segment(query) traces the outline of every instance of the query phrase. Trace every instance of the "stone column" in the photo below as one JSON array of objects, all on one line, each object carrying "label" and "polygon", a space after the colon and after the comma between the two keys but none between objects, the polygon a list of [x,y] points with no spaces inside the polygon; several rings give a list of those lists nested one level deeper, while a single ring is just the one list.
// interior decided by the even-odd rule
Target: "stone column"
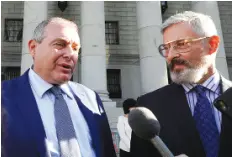
[{"label": "stone column", "polygon": [[137,24],[138,28],[139,48],[140,60],[141,82],[141,94],[144,94],[150,92],[168,84],[167,68],[165,60],[159,53],[158,50],[158,46],[163,42],[162,37],[161,31],[162,17],[161,12],[160,1],[138,1],[137,4]]},{"label": "stone column", "polygon": [[192,4],[192,11],[198,12],[211,16],[216,26],[218,33],[218,34],[220,37],[220,44],[218,52],[216,59],[216,67],[219,71],[225,78],[229,79],[228,69],[227,64],[226,56],[224,46],[223,36],[221,28],[220,16],[218,6],[217,1],[193,1]]},{"label": "stone column", "polygon": [[48,10],[47,5],[47,1],[24,1],[24,16],[23,21],[24,19],[23,33],[22,50],[21,69],[21,74],[23,74],[33,63],[32,57],[31,56],[29,52],[28,45],[28,41],[32,38],[34,29],[35,29],[38,24],[44,20],[47,19],[47,14]]},{"label": "stone column", "polygon": [[105,28],[104,5],[104,1],[88,2],[90,1],[81,1],[81,43],[82,48],[81,69],[82,74],[81,75],[81,83],[85,85],[91,89],[97,91],[103,102],[111,101],[108,96],[107,88],[106,71],[106,61],[105,38]]}]

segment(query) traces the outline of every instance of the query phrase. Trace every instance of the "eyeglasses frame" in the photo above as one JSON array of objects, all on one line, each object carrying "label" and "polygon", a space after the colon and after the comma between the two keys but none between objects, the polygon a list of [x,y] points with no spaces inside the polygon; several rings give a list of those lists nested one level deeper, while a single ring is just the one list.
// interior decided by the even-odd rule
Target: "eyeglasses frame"
[{"label": "eyeglasses frame", "polygon": [[[205,36],[207,37],[193,38],[185,39],[181,39],[170,41],[164,44],[161,44],[158,48],[158,52],[159,50],[160,55],[166,58],[168,56],[164,56],[161,50],[160,51],[161,47],[161,46],[165,45],[169,45],[174,42],[178,41],[183,40],[186,42],[192,43],[193,42],[194,42],[208,38],[211,38],[209,37]],[[180,53],[184,53],[189,52],[187,51],[185,52],[178,52]],[[169,50],[170,48],[172,46],[169,46]]]}]

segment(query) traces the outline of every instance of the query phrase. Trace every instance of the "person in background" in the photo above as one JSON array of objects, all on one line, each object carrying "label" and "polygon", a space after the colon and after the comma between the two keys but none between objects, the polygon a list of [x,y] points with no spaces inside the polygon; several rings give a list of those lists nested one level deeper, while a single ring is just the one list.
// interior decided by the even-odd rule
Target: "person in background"
[{"label": "person in background", "polygon": [[128,119],[128,115],[130,111],[131,110],[136,107],[136,100],[129,98],[130,99],[126,99],[123,103],[123,107],[124,115],[119,116],[117,126],[118,131],[120,138],[119,146],[120,150],[120,157],[132,157],[130,151],[130,145],[131,135],[132,131],[130,125],[129,127]]}]

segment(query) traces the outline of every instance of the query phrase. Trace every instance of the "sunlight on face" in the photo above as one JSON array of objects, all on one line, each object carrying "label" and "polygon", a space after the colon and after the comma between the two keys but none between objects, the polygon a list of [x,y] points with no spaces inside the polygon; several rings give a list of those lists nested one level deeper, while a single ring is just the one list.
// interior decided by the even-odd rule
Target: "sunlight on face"
[{"label": "sunlight on face", "polygon": [[[200,40],[191,44],[191,49],[187,44],[188,51],[182,51],[185,53],[179,53],[174,47],[170,48],[169,53],[165,58],[168,64],[170,70],[170,74],[172,81],[179,84],[184,83],[195,83],[199,81],[207,72],[208,68],[212,63],[212,58],[208,53],[207,42],[208,38],[202,38],[205,40]],[[182,39],[197,39],[202,37],[200,36],[194,32],[188,23],[178,23],[168,27],[164,32],[164,43],[168,43],[170,41],[176,41]]]},{"label": "sunlight on face", "polygon": [[78,35],[76,27],[70,24],[59,22],[61,23],[51,23],[46,26],[44,34],[45,37],[41,43],[37,44],[35,57],[34,58],[35,72],[39,74],[43,79],[52,84],[62,84],[70,80],[74,71],[77,62],[80,43],[79,35]]}]

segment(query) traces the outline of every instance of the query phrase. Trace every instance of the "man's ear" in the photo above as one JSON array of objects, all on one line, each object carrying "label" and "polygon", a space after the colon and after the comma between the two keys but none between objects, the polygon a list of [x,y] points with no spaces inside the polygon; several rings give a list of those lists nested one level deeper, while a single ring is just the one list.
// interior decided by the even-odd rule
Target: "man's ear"
[{"label": "man's ear", "polygon": [[209,43],[210,47],[209,50],[210,55],[211,54],[215,53],[219,46],[220,41],[220,37],[215,35],[211,37],[210,36]]},{"label": "man's ear", "polygon": [[29,51],[33,59],[34,59],[35,54],[35,50],[38,44],[35,40],[30,40],[28,43],[28,45]]}]

